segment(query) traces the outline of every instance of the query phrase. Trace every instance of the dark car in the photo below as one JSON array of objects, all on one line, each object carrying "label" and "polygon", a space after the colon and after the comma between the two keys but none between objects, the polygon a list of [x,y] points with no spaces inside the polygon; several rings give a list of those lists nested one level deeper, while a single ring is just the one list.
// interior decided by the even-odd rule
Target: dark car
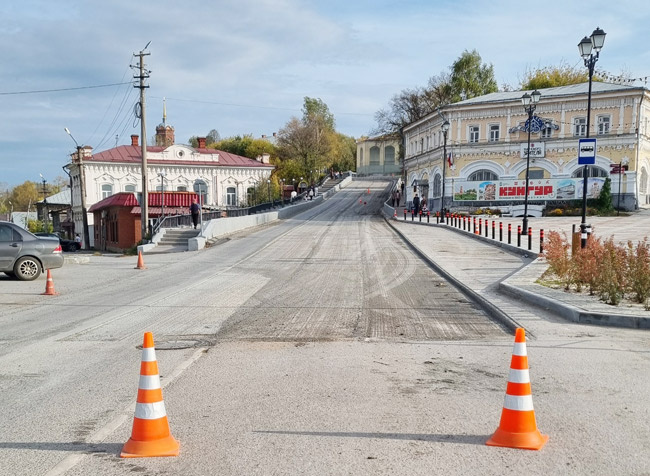
[{"label": "dark car", "polygon": [[43,270],[58,268],[62,267],[64,261],[61,244],[58,240],[50,237],[38,237],[24,229],[10,222],[0,221],[0,271],[10,276],[23,280],[30,281],[38,278]]},{"label": "dark car", "polygon": [[34,236],[55,238],[58,239],[61,245],[64,252],[74,252],[80,250],[81,245],[73,240],[63,239],[58,235],[54,233],[48,233],[38,232],[33,234],[36,235]]}]

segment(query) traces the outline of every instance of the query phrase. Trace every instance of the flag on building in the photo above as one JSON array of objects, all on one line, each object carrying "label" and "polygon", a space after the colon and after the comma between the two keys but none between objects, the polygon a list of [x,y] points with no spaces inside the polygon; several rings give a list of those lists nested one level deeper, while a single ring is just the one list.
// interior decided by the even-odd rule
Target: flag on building
[{"label": "flag on building", "polygon": [[454,164],[454,161],[452,152],[450,151],[448,155],[448,164],[450,168],[452,168]]}]

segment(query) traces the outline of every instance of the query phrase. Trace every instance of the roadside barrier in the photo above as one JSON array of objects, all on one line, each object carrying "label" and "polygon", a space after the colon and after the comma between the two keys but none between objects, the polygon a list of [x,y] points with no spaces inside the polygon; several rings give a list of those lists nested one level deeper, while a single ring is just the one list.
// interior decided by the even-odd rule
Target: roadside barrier
[{"label": "roadside barrier", "polygon": [[533,404],[526,347],[525,330],[517,327],[505,398],[499,427],[485,445],[492,446],[506,447],[522,449],[540,450],[548,440],[548,436],[540,433],[537,427]]},{"label": "roadside barrier", "polygon": [[523,226],[519,225],[517,227],[517,247],[521,247],[521,237],[522,227]]},{"label": "roadside barrier", "polygon": [[542,254],[544,250],[544,245],[543,247],[544,239],[544,230],[542,229],[540,229],[540,254]]},{"label": "roadside barrier", "polygon": [[532,227],[529,227],[527,231],[528,239],[528,250],[530,251],[532,248]]},{"label": "roadside barrier", "polygon": [[427,211],[427,223],[431,222],[430,221],[430,211]]},{"label": "roadside barrier", "polygon": [[146,332],[144,335],[139,384],[131,438],[125,444],[120,455],[122,458],[175,456],[179,454],[179,443],[171,434],[163,400],[152,332]]},{"label": "roadside barrier", "polygon": [[146,269],[146,267],[144,264],[143,258],[142,251],[139,251],[138,254],[138,258],[136,267],[133,269]]},{"label": "roadside barrier", "polygon": [[407,219],[407,210],[408,209],[404,208],[404,221],[408,220]]},{"label": "roadside barrier", "polygon": [[508,244],[511,244],[511,238],[512,226],[509,222],[508,227]]},{"label": "roadside barrier", "polygon": [[500,220],[499,225],[499,241],[502,242],[503,240],[503,224]]},{"label": "roadside barrier", "polygon": [[58,294],[55,290],[50,268],[47,271],[47,276],[45,292],[41,294],[44,295],[58,295]]}]

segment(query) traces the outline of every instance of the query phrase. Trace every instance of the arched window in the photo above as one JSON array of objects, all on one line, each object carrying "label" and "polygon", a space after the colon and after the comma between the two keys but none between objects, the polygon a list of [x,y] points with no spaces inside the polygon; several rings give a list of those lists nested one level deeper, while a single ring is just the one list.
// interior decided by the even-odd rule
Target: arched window
[{"label": "arched window", "polygon": [[236,188],[234,187],[228,187],[226,190],[226,202],[227,206],[236,206]]},{"label": "arched window", "polygon": [[434,178],[433,185],[433,198],[438,198],[441,196],[442,192],[441,179],[441,175],[437,174]]},{"label": "arched window", "polygon": [[474,172],[468,177],[468,181],[481,181],[498,180],[498,175],[491,171],[486,169],[482,169]]},{"label": "arched window", "polygon": [[379,147],[375,146],[374,146],[370,148],[370,165],[379,165],[380,163],[380,151]]},{"label": "arched window", "polygon": [[104,199],[112,195],[113,193],[113,186],[110,184],[103,184],[101,187],[102,195],[102,199]]},{"label": "arched window", "polygon": [[204,204],[206,203],[207,199],[208,188],[206,183],[202,180],[196,180],[193,185],[193,189],[195,193],[199,194],[201,198],[201,203]]},{"label": "arched window", "polygon": [[130,192],[135,193],[136,191],[136,186],[132,184],[127,184],[126,186],[125,184],[124,191],[126,192]]},{"label": "arched window", "polygon": [[[588,177],[607,177],[610,175],[605,170],[597,166],[593,165],[588,165]],[[577,178],[582,178],[584,174],[584,167],[580,167],[580,168],[573,172],[572,177]]]},{"label": "arched window", "polygon": [[187,190],[187,186],[177,186],[176,190],[179,191],[186,192]]},{"label": "arched window", "polygon": [[647,194],[648,188],[648,173],[645,167],[641,168],[640,180],[639,189],[640,193],[645,194]]},{"label": "arched window", "polygon": [[360,165],[365,165],[363,164],[364,156],[364,150],[365,149],[361,148],[359,150],[359,161]]},{"label": "arched window", "polygon": [[398,161],[395,152],[395,148],[392,146],[387,146],[385,149],[385,163],[388,164],[398,164]]}]

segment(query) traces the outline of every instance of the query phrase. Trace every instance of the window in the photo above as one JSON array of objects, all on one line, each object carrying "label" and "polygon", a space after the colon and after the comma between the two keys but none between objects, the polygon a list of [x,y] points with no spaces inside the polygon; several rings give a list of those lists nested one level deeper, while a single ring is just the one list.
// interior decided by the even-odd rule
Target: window
[{"label": "window", "polygon": [[124,190],[126,192],[136,192],[136,186],[131,184],[127,184],[129,185],[125,185]]},{"label": "window", "polygon": [[573,122],[574,128],[573,136],[578,137],[586,136],[586,117],[578,117],[580,118],[575,118]]},{"label": "window", "polygon": [[491,124],[489,127],[489,141],[492,142],[497,142],[499,141],[500,131],[500,125],[498,124]]},{"label": "window", "polygon": [[202,180],[196,180],[193,185],[193,191],[198,194],[200,195],[200,203],[202,204],[206,204],[207,202],[207,198],[208,188],[206,182]]},{"label": "window", "polygon": [[102,199],[104,199],[112,195],[113,193],[113,186],[110,184],[103,184],[101,188],[102,194]]},{"label": "window", "polygon": [[[529,168],[529,179],[532,180],[543,179],[544,177],[544,170],[542,169],[535,169],[531,168],[530,170]],[[525,177],[525,171],[524,173],[524,179]]]},{"label": "window", "polygon": [[185,192],[187,191],[187,186],[177,186],[176,190],[178,191]]},{"label": "window", "polygon": [[469,142],[471,143],[475,143],[479,142],[479,126],[469,126]]},{"label": "window", "polygon": [[498,180],[498,176],[493,172],[489,170],[483,169],[472,173],[468,178],[468,181],[479,181]]},{"label": "window", "polygon": [[598,116],[597,119],[598,131],[598,135],[608,134],[610,131],[611,116],[607,115],[602,115],[604,116]]},{"label": "window", "polygon": [[[601,168],[593,165],[588,165],[588,177],[607,177],[609,176],[608,172]],[[583,165],[572,174],[572,177],[577,178],[583,178],[584,166]]]},{"label": "window", "polygon": [[234,187],[228,187],[226,191],[226,202],[227,206],[236,206],[236,188]]},{"label": "window", "polygon": [[553,129],[550,123],[545,123],[545,124],[541,131],[541,138],[551,138]]},{"label": "window", "polygon": [[442,190],[441,183],[441,175],[437,174],[434,178],[433,185],[433,195],[431,195],[435,198],[440,197],[442,192],[440,191]]},{"label": "window", "polygon": [[370,165],[380,165],[380,151],[379,147],[375,146],[374,146],[370,148]]},{"label": "window", "polygon": [[398,158],[395,153],[395,148],[392,146],[387,146],[385,149],[385,163],[388,164],[398,164]]},{"label": "window", "polygon": [[247,190],[247,200],[249,205],[252,205],[254,202],[255,192],[255,188],[253,187],[248,187]]},{"label": "window", "polygon": [[0,225],[0,242],[12,242],[13,240],[13,230],[10,226],[4,225]]}]

